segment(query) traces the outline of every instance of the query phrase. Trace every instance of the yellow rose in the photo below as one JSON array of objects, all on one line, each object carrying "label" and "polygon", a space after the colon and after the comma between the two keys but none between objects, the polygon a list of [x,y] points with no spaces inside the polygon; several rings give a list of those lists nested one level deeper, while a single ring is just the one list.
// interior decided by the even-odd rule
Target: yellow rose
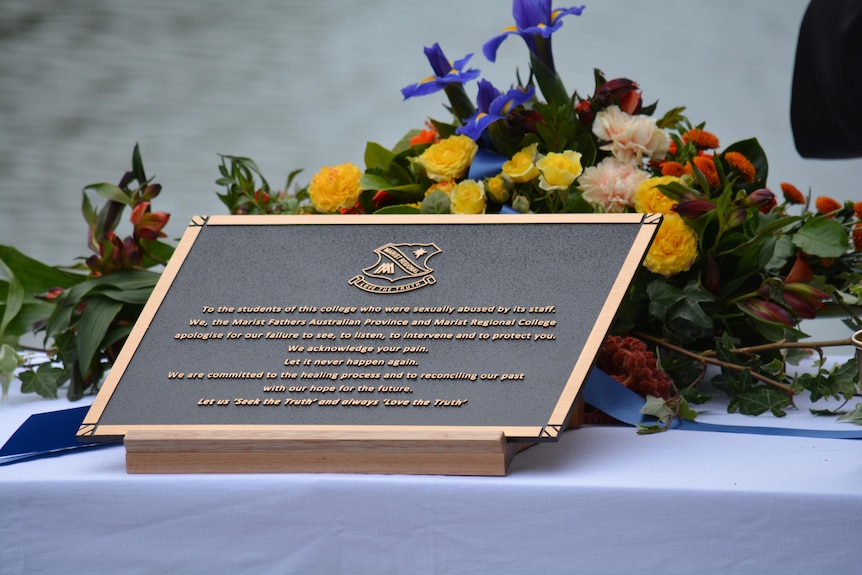
[{"label": "yellow rose", "polygon": [[326,166],[313,176],[308,187],[308,192],[311,202],[318,211],[331,213],[337,211],[341,207],[352,207],[356,202],[361,192],[360,179],[363,174],[359,167],[352,163],[346,163],[334,167]]},{"label": "yellow rose", "polygon": [[416,159],[424,168],[428,177],[433,180],[440,181],[461,178],[465,175],[478,149],[477,144],[469,137],[462,135],[454,135],[430,146]]},{"label": "yellow rose", "polygon": [[697,256],[697,236],[678,214],[664,214],[662,223],[644,260],[644,265],[652,272],[669,277],[688,270],[693,264]]},{"label": "yellow rose", "polygon": [[651,213],[672,214],[672,208],[677,202],[662,193],[658,188],[659,185],[666,185],[672,182],[683,182],[680,178],[673,176],[662,176],[647,179],[640,183],[634,195],[634,204],[635,210],[639,213]]},{"label": "yellow rose", "polygon": [[505,180],[502,175],[498,175],[486,180],[486,191],[493,200],[498,203],[503,203],[509,198],[509,192]]},{"label": "yellow rose", "polygon": [[477,214],[484,213],[486,205],[486,197],[484,188],[482,184],[474,180],[465,180],[458,183],[455,189],[450,193],[451,212],[455,214]]},{"label": "yellow rose", "polygon": [[581,154],[571,150],[567,150],[561,153],[550,153],[538,161],[536,165],[541,172],[539,186],[546,191],[564,189],[568,189],[583,170],[581,163]]},{"label": "yellow rose", "polygon": [[523,183],[531,181],[539,176],[539,171],[534,164],[533,160],[537,152],[537,143],[524,148],[512,156],[513,157],[502,165],[502,171],[504,175],[516,183]]}]

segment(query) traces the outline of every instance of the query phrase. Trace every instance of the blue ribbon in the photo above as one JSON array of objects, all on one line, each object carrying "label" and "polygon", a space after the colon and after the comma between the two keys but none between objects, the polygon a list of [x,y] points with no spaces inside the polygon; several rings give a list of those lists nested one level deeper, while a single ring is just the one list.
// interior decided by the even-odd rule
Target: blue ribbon
[{"label": "blue ribbon", "polygon": [[[639,412],[644,404],[644,399],[633,391],[621,384],[599,369],[594,368],[586,382],[582,393],[585,402],[619,421],[633,426],[642,425],[654,425],[656,420]],[[862,439],[862,430],[812,430],[793,428],[783,428],[702,423],[697,421],[677,420],[671,425],[671,429],[732,433],[842,439]]]},{"label": "blue ribbon", "polygon": [[484,149],[479,149],[474,157],[468,172],[468,179],[479,180],[489,177],[493,177],[501,172],[502,166],[509,158]]}]

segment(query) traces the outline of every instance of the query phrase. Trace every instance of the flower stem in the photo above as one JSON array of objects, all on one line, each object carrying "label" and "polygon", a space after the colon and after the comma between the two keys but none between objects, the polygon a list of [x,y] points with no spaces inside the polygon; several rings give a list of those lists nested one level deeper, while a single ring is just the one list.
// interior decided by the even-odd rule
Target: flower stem
[{"label": "flower stem", "polygon": [[704,365],[709,364],[718,366],[740,372],[748,370],[753,378],[782,392],[791,400],[795,393],[792,387],[770,378],[757,373],[753,371],[748,367],[705,356],[705,355],[693,352],[672,344],[664,339],[655,337],[645,333],[640,332],[633,334],[637,337],[654,343],[697,361]]}]

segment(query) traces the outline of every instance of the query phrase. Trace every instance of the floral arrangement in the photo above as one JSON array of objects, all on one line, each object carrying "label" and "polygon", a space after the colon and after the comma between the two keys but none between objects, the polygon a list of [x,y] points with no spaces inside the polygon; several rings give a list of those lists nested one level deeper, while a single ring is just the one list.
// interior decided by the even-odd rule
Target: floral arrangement
[{"label": "floral arrangement", "polygon": [[[840,203],[822,195],[814,200],[786,181],[777,195],[767,184],[768,159],[755,138],[722,146],[718,136],[701,124],[692,124],[678,106],[657,117],[657,103],[645,105],[638,83],[624,78],[608,79],[598,69],[590,95],[566,89],[553,55],[552,39],[567,18],[581,16],[585,7],[552,9],[550,0],[513,0],[514,23],[485,43],[481,52],[492,64],[502,43],[510,39],[526,44],[530,73],[504,89],[496,88],[471,66],[472,54],[451,61],[438,43],[424,49],[432,73],[401,90],[404,99],[444,95],[446,119],[428,119],[391,148],[371,142],[365,148],[365,168],[348,163],[321,168],[304,187],[294,182],[300,171],[290,172],[284,190],[273,190],[252,159],[222,155],[217,184],[225,189],[219,196],[231,214],[322,213],[363,214],[596,213],[631,212],[663,214],[663,222],[622,307],[598,365],[645,396],[659,397],[664,419],[695,416],[689,405],[707,399],[698,388],[709,364],[721,368],[711,384],[731,396],[730,411],[783,415],[798,393],[849,400],[860,392],[854,361],[793,376],[787,367],[827,345],[849,345],[849,338],[831,342],[801,343],[800,320],[813,318],[829,307],[840,307],[857,330],[862,324],[853,311],[862,292],[862,203]],[[146,179],[136,147],[132,170],[117,187],[103,184],[88,187],[109,200],[97,214],[85,198],[85,211],[95,253],[87,262],[88,276],[43,266],[6,247],[0,254],[10,280],[0,286],[3,348],[0,358],[0,378],[18,366],[16,339],[21,327],[34,318],[63,368],[43,367],[23,372],[22,388],[46,394],[71,377],[75,395],[95,384],[130,323],[155,273],[150,268],[171,255],[159,238],[168,215],[149,209],[156,185]],[[124,206],[131,206],[134,235],[121,243],[112,232]],[[38,268],[45,282],[22,279]],[[862,423],[862,412],[843,415]],[[41,301],[29,295],[44,287]]]}]

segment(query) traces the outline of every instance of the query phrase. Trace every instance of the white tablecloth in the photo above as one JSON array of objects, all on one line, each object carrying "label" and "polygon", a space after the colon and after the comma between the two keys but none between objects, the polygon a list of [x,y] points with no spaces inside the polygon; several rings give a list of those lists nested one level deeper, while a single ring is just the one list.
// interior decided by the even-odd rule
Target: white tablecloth
[{"label": "white tablecloth", "polygon": [[[517,455],[505,477],[388,476],[336,474],[254,475],[126,475],[122,445],[0,467],[0,574],[248,573],[307,574],[589,574],[827,574],[862,572],[862,441],[676,431],[639,437],[632,428],[589,426],[564,433],[559,443],[537,445]],[[0,406],[0,444],[31,414],[78,405],[61,400],[49,401],[14,394]],[[786,424],[797,425],[814,419],[802,411],[792,414]],[[729,419],[715,408],[702,416],[706,422]],[[736,418],[744,423],[776,424],[776,418]]]}]

